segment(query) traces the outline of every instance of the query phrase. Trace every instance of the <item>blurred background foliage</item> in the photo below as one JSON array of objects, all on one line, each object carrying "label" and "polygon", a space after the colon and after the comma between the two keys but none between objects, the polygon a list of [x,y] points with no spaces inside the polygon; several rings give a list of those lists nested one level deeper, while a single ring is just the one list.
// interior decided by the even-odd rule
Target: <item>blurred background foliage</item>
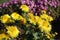
[{"label": "blurred background foliage", "polygon": [[0,0],[0,4],[1,4],[8,1],[10,0]]}]

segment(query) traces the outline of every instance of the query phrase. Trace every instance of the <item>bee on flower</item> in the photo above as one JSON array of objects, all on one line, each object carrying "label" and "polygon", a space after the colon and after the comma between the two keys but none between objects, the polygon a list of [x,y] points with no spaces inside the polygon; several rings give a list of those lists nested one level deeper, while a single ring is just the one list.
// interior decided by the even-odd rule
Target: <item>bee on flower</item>
[{"label": "bee on flower", "polygon": [[17,27],[18,26],[8,26],[6,27],[7,31],[6,33],[12,38],[17,37],[19,33],[19,31]]},{"label": "bee on flower", "polygon": [[29,12],[29,7],[26,5],[22,5],[21,4],[20,9],[22,9],[22,11],[27,12]]}]

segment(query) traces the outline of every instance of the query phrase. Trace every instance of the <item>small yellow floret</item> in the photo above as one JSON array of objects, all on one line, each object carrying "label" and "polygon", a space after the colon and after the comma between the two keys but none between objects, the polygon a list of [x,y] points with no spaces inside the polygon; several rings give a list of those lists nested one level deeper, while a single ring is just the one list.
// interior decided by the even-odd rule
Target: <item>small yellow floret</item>
[{"label": "small yellow floret", "polygon": [[21,5],[20,9],[22,9],[22,11],[27,12],[29,12],[29,7],[26,5]]}]

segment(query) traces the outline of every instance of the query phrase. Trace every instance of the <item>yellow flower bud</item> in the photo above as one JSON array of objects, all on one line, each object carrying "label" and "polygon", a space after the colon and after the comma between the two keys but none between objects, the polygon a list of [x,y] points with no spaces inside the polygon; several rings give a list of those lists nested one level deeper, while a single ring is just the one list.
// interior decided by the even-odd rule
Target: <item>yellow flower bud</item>
[{"label": "yellow flower bud", "polygon": [[46,14],[46,10],[41,10],[41,14],[42,13]]},{"label": "yellow flower bud", "polygon": [[21,5],[20,9],[22,9],[22,11],[27,12],[29,12],[29,7],[26,5]]}]

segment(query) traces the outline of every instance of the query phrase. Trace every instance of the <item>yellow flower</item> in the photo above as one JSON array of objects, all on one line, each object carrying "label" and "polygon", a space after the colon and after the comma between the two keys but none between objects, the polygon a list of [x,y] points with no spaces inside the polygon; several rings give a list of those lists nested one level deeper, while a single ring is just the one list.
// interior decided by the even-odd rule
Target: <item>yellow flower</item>
[{"label": "yellow flower", "polygon": [[50,32],[51,31],[51,27],[48,27],[42,26],[43,31],[46,33]]},{"label": "yellow flower", "polygon": [[4,14],[6,15],[1,16],[1,21],[2,23],[6,23],[8,20],[9,18],[10,20],[10,16],[8,14]]},{"label": "yellow flower", "polygon": [[49,22],[48,21],[44,21],[43,26],[49,27],[47,26],[49,26]]},{"label": "yellow flower", "polygon": [[46,37],[49,39],[51,39],[53,36],[49,33],[45,33]]},{"label": "yellow flower", "polygon": [[53,21],[53,18],[52,17],[47,15],[48,14],[41,14],[43,15],[39,16],[47,21]]},{"label": "yellow flower", "polygon": [[1,34],[0,35],[0,40],[2,40],[4,37],[6,40],[10,38],[5,34],[3,33]]},{"label": "yellow flower", "polygon": [[32,23],[32,24],[36,25],[36,23],[35,19],[29,19],[30,23]]},{"label": "yellow flower", "polygon": [[49,39],[53,36],[49,33],[46,33],[46,37]]},{"label": "yellow flower", "polygon": [[43,21],[40,17],[37,22],[38,25],[42,25],[44,21],[44,19]]},{"label": "yellow flower", "polygon": [[24,18],[19,21],[23,24],[26,24],[26,19]]},{"label": "yellow flower", "polygon": [[34,16],[34,17],[36,21],[37,23],[39,19],[39,16]]},{"label": "yellow flower", "polygon": [[26,24],[26,19],[20,15],[19,18],[19,19],[22,24]]},{"label": "yellow flower", "polygon": [[29,12],[29,7],[26,5],[21,5],[20,9],[22,9],[22,11],[27,12]]},{"label": "yellow flower", "polygon": [[46,10],[41,10],[41,14],[42,13],[46,14]]},{"label": "yellow flower", "polygon": [[26,14],[28,15],[30,23],[34,24],[35,26],[36,22],[34,17],[35,16],[31,13]]},{"label": "yellow flower", "polygon": [[15,20],[19,20],[19,16],[20,16],[17,12],[13,12],[11,15],[11,17]]},{"label": "yellow flower", "polygon": [[46,14],[42,14],[40,17],[46,20],[48,20],[48,17],[50,17]]},{"label": "yellow flower", "polygon": [[33,13],[29,13],[27,14],[29,18],[33,19],[34,17]]},{"label": "yellow flower", "polygon": [[53,19],[50,15],[49,17],[49,21],[53,21]]},{"label": "yellow flower", "polygon": [[19,32],[19,31],[16,26],[8,26],[6,27],[7,31],[7,32],[10,36],[11,37],[13,38],[18,36]]},{"label": "yellow flower", "polygon": [[44,22],[40,25],[39,26],[38,28],[43,32],[47,33],[51,31],[51,29],[52,29],[50,24],[48,23],[50,22]]}]

